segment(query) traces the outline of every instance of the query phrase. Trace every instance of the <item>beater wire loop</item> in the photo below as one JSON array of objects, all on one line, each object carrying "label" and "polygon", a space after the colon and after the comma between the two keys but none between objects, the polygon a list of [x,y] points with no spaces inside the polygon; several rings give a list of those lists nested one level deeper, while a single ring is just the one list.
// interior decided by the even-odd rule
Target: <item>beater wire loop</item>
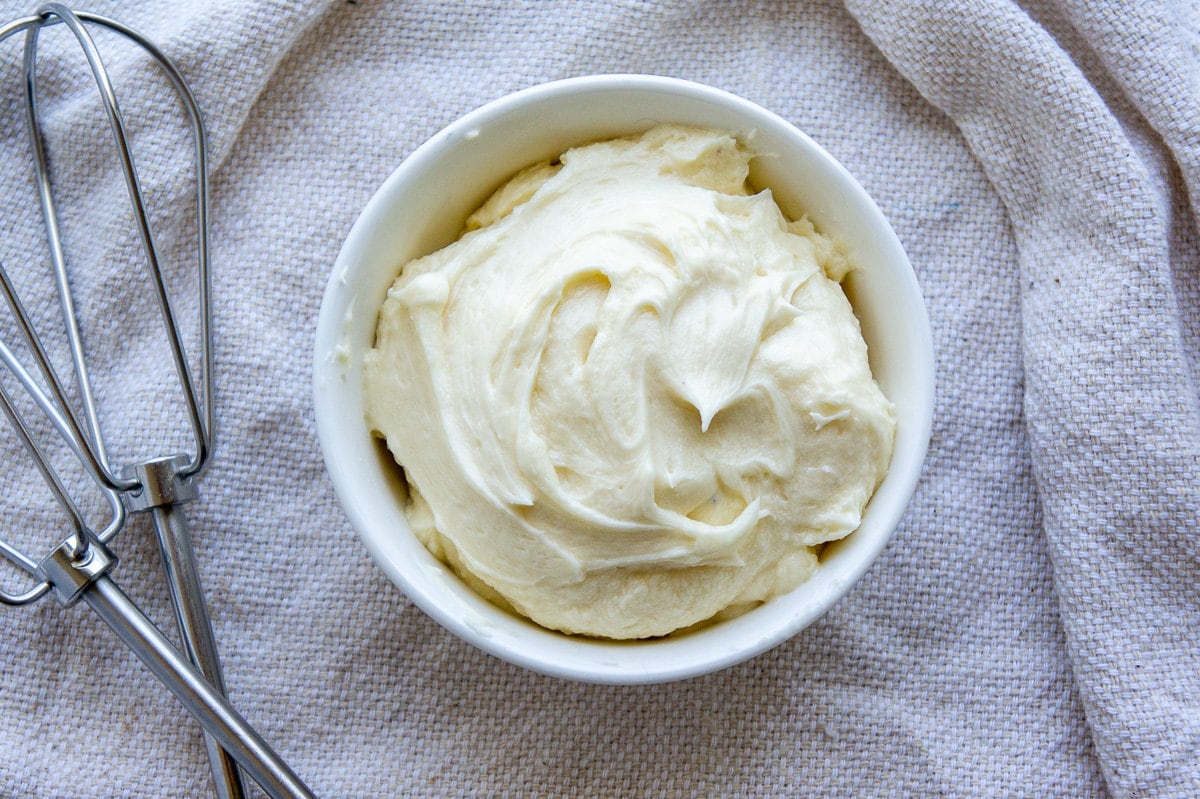
[{"label": "beater wire loop", "polygon": [[[156,300],[174,368],[181,390],[194,446],[179,474],[184,479],[200,473],[209,458],[214,424],[211,333],[211,283],[208,236],[207,138],[202,115],[191,91],[171,59],[145,37],[119,22],[94,14],[73,11],[58,3],[47,3],[38,10],[41,24],[27,27],[23,71],[26,86],[28,135],[33,150],[38,189],[67,336],[90,434],[86,446],[89,465],[99,468],[105,484],[121,491],[138,491],[137,479],[110,464],[84,352],[83,339],[71,289],[46,151],[41,130],[36,82],[37,41],[40,27],[61,23],[71,31],[86,56],[107,117],[146,261],[146,272]],[[194,379],[166,283],[120,105],[99,52],[84,22],[96,24],[119,34],[144,49],[161,68],[188,117],[194,143],[197,214],[197,268],[199,311],[199,383]],[[83,427],[72,417],[72,427]],[[67,409],[62,397],[55,397]]]}]

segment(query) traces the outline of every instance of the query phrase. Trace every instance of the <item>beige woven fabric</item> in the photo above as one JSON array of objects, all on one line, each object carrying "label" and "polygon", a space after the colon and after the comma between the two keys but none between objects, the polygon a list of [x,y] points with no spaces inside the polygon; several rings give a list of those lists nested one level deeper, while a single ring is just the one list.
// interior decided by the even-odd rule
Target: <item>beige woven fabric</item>
[{"label": "beige woven fabric", "polygon": [[[162,2],[91,5],[142,29],[178,62],[205,110],[211,134],[219,445],[190,513],[233,701],[321,796],[937,796],[1200,797],[1200,549],[1197,368],[1200,363],[1200,19],[1194,3],[1153,0],[851,0],[846,2],[308,3]],[[409,604],[371,562],[336,504],[317,449],[309,387],[311,341],[321,293],[342,239],[367,198],[407,153],[459,114],[510,91],[555,78],[602,72],[644,72],[688,78],[730,90],[785,116],[825,145],[871,191],[905,243],[928,300],[938,364],[938,403],[929,460],[911,510],[882,559],[830,615],[776,650],[720,673],[678,684],[624,688],[568,683],[502,663],[457,640]],[[210,779],[196,725],[87,611],[45,603],[0,612],[0,797],[192,797],[206,795]],[[124,274],[138,261],[122,191],[81,72],[44,68],[53,142],[80,131],[98,133],[56,163],[67,210],[67,240],[87,288],[86,315],[102,321],[92,344],[115,438],[140,451],[146,427],[129,396],[147,385],[156,420],[167,393],[152,356],[152,302]],[[116,47],[111,59],[175,279],[187,280],[190,213],[185,141],[145,59]],[[43,289],[44,251],[20,125],[19,42],[0,45],[0,261]],[[150,533],[139,518],[117,540],[119,582],[163,625],[170,619]],[[4,509],[15,535],[41,531],[43,503],[6,434]],[[5,1],[6,20],[31,9]]]}]

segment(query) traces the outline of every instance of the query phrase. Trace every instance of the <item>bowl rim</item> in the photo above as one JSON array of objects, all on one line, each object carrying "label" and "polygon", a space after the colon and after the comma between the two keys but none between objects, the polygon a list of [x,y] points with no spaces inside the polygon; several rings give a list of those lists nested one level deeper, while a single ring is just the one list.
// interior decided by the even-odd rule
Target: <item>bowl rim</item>
[{"label": "bowl rim", "polygon": [[[327,471],[344,512],[375,562],[412,602],[448,630],[495,657],[546,674],[587,682],[633,684],[673,681],[715,672],[755,656],[795,636],[836,604],[876,561],[897,528],[916,489],[930,439],[934,400],[934,357],[928,315],[916,274],[894,230],[865,189],[833,156],[792,123],[746,99],[714,87],[677,78],[650,75],[610,74],[568,78],[531,86],[503,96],[467,112],[424,141],[400,162],[368,200],[343,242],[324,292],[316,328],[312,382],[317,434]],[[917,343],[908,364],[915,398],[904,428],[905,451],[900,453],[900,425],[891,467],[868,506],[868,512],[886,485],[889,504],[875,526],[883,530],[867,542],[856,541],[856,556],[819,595],[791,602],[781,616],[770,610],[780,597],[746,614],[684,636],[633,642],[609,642],[550,631],[495,607],[466,587],[418,543],[428,560],[409,550],[413,561],[398,563],[395,552],[372,533],[377,528],[355,472],[371,468],[361,452],[351,451],[342,433],[347,424],[337,389],[347,384],[339,359],[356,355],[342,351],[347,308],[353,294],[352,268],[408,179],[427,169],[457,143],[507,115],[580,95],[617,92],[665,93],[734,110],[759,127],[767,123],[788,136],[806,158],[815,159],[870,222],[896,267],[894,276]],[[749,626],[735,647],[721,641],[718,632],[756,613],[773,621]],[[569,643],[563,648],[540,648],[532,643],[547,635]],[[509,630],[494,613],[529,630]],[[460,594],[463,589],[487,607],[479,606]],[[803,591],[811,580],[785,598]],[[354,389],[361,393],[360,376]]]}]

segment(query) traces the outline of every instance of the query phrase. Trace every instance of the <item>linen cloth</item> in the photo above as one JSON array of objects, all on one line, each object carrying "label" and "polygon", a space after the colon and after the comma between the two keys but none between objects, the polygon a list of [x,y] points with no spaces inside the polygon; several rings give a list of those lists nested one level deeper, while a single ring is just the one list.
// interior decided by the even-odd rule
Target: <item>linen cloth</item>
[{"label": "linen cloth", "polygon": [[[178,63],[207,115],[211,155],[218,448],[189,511],[232,701],[320,796],[933,796],[1200,797],[1200,425],[1196,377],[1200,359],[1200,9],[1188,0],[851,0],[836,2],[313,3],[163,2],[88,5],[141,29]],[[570,683],[499,662],[455,638],[412,606],[368,559],[332,494],[316,443],[310,389],[311,343],[322,290],[343,238],[370,194],[409,151],[462,113],[513,90],[556,78],[613,71],[673,75],[731,90],[780,114],[812,135],[857,176],[888,216],[910,254],[930,310],[938,369],[936,417],[927,465],[909,512],[881,560],[832,612],[789,642],[744,664],[688,682],[631,688]],[[30,609],[0,609],[0,797],[192,797],[208,795],[210,779],[197,726],[86,608],[62,609],[49,599]],[[138,451],[147,427],[171,428],[170,387],[155,359],[152,300],[127,274],[139,257],[119,175],[79,61],[48,32],[42,73],[50,139],[75,157],[56,159],[70,253],[79,272],[84,315],[101,322],[89,343],[113,438]],[[188,144],[147,58],[114,44],[105,53],[127,113],[183,321],[194,321]],[[0,260],[37,290],[46,258],[21,125],[20,42],[0,46]],[[116,541],[118,581],[165,629],[171,620],[149,527],[137,517]],[[5,513],[11,536],[39,530],[46,502],[5,433]],[[32,4],[3,2],[6,20],[32,11]],[[49,297],[34,312],[51,318]]]}]

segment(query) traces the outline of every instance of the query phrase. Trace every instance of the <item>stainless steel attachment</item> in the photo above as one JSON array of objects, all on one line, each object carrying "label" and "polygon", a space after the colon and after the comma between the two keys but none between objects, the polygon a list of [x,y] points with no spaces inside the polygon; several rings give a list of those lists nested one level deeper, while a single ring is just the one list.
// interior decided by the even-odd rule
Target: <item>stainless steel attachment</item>
[{"label": "stainless steel attachment", "polygon": [[[213,430],[213,404],[206,142],[203,118],[190,90],[172,61],[141,34],[114,20],[48,2],[33,15],[0,26],[0,42],[24,32],[23,72],[29,137],[52,267],[74,379],[72,392],[60,379],[8,272],[0,264],[0,290],[10,306],[19,338],[37,368],[28,371],[13,350],[0,341],[0,358],[104,496],[111,516],[99,531],[87,524],[10,393],[0,385],[0,406],[70,521],[71,533],[45,557],[37,559],[0,540],[0,553],[35,579],[23,592],[0,589],[0,602],[12,605],[30,604],[51,591],[66,605],[82,600],[101,616],[203,725],[218,797],[236,799],[245,795],[237,763],[273,797],[309,797],[311,793],[224,699],[224,687],[216,646],[196,566],[184,505],[196,496],[194,481],[208,462]],[[41,122],[37,83],[38,39],[43,28],[60,24],[68,28],[86,58],[103,104],[143,247],[147,279],[159,308],[163,332],[192,440],[191,452],[149,457],[119,465],[112,463],[85,355],[85,346],[63,244]],[[195,146],[199,320],[198,375],[193,374],[169,295],[120,105],[88,26],[104,27],[140,47],[159,65],[186,112]],[[187,662],[107,576],[116,561],[105,544],[125,525],[125,511],[149,513],[155,528]],[[69,398],[78,397],[78,410]]]},{"label": "stainless steel attachment", "polygon": [[[18,592],[0,589],[0,602],[12,605],[25,605],[52,591],[61,604],[69,606],[82,600],[107,624],[215,739],[273,799],[316,799],[304,783],[189,661],[183,656],[124,593],[108,574],[116,564],[116,558],[86,520],[18,410],[9,391],[0,383],[0,410],[20,439],[66,517],[71,532],[40,562],[8,543],[0,540],[0,553],[34,579],[29,589]],[[27,372],[17,376],[61,433],[67,426]],[[110,502],[114,519],[120,516],[120,502]],[[116,493],[97,482],[97,487],[114,500]],[[78,450],[75,442],[67,441],[72,450]]]}]

